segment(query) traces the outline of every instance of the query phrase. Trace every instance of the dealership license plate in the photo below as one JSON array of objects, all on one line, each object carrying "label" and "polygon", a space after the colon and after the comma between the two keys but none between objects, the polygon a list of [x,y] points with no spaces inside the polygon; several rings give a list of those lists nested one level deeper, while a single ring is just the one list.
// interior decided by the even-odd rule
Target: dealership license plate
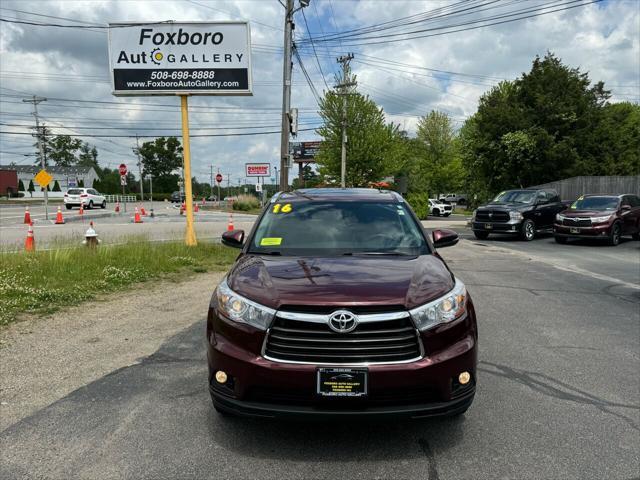
[{"label": "dealership license plate", "polygon": [[570,233],[576,234],[581,232],[580,231],[578,228],[577,228],[570,228]]},{"label": "dealership license plate", "polygon": [[487,223],[485,224],[484,225],[485,229],[489,230],[492,229],[492,224],[488,223]]},{"label": "dealership license plate", "polygon": [[368,370],[364,369],[338,368],[321,368],[317,370],[317,393],[322,396],[347,397],[359,397],[367,395]]}]

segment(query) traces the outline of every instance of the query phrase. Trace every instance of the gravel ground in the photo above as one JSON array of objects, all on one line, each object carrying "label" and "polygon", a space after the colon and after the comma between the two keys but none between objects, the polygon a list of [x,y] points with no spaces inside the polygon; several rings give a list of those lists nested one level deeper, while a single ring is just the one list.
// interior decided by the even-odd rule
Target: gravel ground
[{"label": "gravel ground", "polygon": [[[0,432],[12,424],[79,388],[118,369],[138,363],[140,359],[154,353],[166,339],[205,316],[213,287],[222,278],[223,272],[198,274],[190,280],[177,283],[168,281],[152,284],[143,284],[124,292],[73,307],[44,318],[35,316],[0,330]],[[164,312],[159,315],[152,312]]]}]

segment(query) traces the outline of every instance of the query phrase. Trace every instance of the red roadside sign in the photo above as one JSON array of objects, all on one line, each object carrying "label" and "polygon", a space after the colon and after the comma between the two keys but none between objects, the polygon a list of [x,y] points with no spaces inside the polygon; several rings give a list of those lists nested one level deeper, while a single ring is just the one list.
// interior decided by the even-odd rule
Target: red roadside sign
[{"label": "red roadside sign", "polygon": [[223,178],[222,174],[218,173],[215,178],[218,183],[221,183],[223,179]]},{"label": "red roadside sign", "polygon": [[125,176],[127,173],[127,166],[123,163],[119,165],[119,172],[121,176]]}]

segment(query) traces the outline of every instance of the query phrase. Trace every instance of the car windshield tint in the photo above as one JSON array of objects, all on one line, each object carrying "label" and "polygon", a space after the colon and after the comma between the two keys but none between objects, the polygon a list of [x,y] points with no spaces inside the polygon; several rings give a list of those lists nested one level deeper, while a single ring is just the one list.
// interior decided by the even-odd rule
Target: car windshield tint
[{"label": "car windshield tint", "polygon": [[82,190],[78,189],[69,189],[67,193],[71,195],[78,195],[83,193]]},{"label": "car windshield tint", "polygon": [[595,210],[599,211],[612,210],[616,210],[618,205],[618,197],[587,197],[583,198],[581,197],[572,204],[570,208],[573,210]]},{"label": "car windshield tint", "polygon": [[536,191],[520,190],[514,190],[510,191],[502,192],[495,197],[492,203],[532,203],[536,197]]},{"label": "car windshield tint", "polygon": [[249,249],[249,253],[264,253],[286,255],[348,255],[352,254],[377,255],[417,255],[429,253],[428,247],[422,234],[421,229],[404,204],[368,202],[331,202],[323,201],[295,202],[289,203],[285,202],[270,205],[256,231]]}]

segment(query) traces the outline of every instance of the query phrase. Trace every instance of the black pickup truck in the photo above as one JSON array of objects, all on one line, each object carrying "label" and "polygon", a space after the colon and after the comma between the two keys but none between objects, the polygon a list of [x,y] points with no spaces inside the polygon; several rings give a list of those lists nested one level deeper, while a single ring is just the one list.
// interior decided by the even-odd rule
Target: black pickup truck
[{"label": "black pickup truck", "polygon": [[474,234],[478,239],[486,239],[492,233],[508,234],[517,235],[527,241],[532,241],[537,233],[545,231],[552,232],[556,214],[566,209],[568,204],[563,203],[555,190],[549,189],[521,189],[501,192],[488,204],[480,206],[473,214],[471,223]]}]

